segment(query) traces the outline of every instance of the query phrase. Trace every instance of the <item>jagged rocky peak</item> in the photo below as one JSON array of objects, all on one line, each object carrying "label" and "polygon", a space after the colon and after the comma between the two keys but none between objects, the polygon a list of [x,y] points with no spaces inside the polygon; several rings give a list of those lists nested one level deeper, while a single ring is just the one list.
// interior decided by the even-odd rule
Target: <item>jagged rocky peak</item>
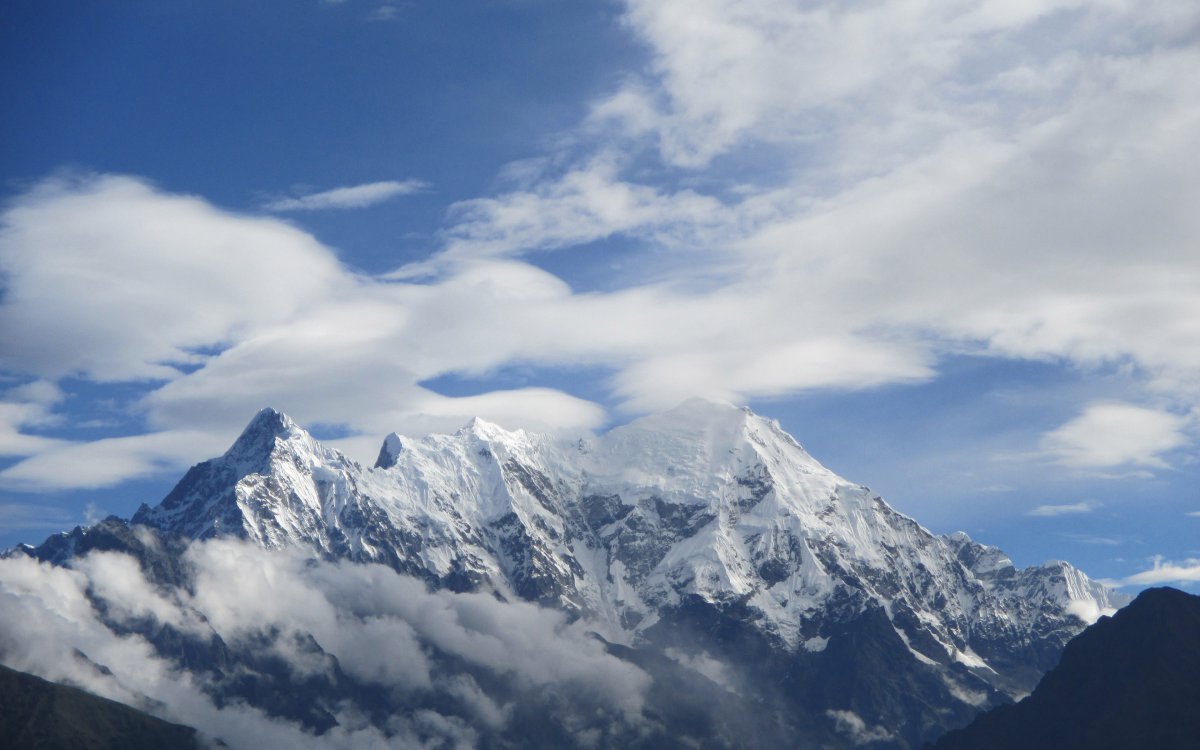
[{"label": "jagged rocky peak", "polygon": [[491,454],[503,460],[510,458],[530,459],[531,454],[538,453],[546,445],[556,442],[552,436],[528,433],[522,429],[509,430],[489,420],[477,416],[472,418],[452,436],[471,448],[471,452],[478,454]]},{"label": "jagged rocky peak", "polygon": [[998,548],[977,543],[964,532],[960,531],[945,536],[946,542],[955,553],[959,561],[982,580],[1011,577],[1015,572],[1015,567],[1009,557]]},{"label": "jagged rocky peak", "polygon": [[394,431],[385,437],[377,459],[374,465],[375,468],[385,469],[393,467],[396,463],[399,456],[404,449],[404,445],[401,436]]},{"label": "jagged rocky peak", "polygon": [[275,450],[277,440],[285,440],[307,434],[287,415],[273,408],[268,407],[261,410],[253,417],[227,452],[226,457],[244,460],[265,459]]}]

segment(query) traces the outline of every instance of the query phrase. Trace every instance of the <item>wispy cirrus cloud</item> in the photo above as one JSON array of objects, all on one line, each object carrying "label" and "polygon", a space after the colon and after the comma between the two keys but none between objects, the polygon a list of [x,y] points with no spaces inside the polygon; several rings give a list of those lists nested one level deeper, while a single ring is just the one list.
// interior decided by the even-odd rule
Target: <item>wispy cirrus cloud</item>
[{"label": "wispy cirrus cloud", "polygon": [[1057,534],[1063,538],[1083,544],[1093,545],[1114,546],[1122,546],[1122,539],[1087,534],[1069,533],[1061,533]]},{"label": "wispy cirrus cloud", "polygon": [[383,181],[351,186],[340,187],[328,190],[289,198],[281,198],[265,203],[262,209],[273,212],[279,212],[356,209],[369,207],[397,197],[416,193],[428,188],[428,184],[420,180],[411,179],[403,181]]},{"label": "wispy cirrus cloud", "polygon": [[1095,506],[1086,502],[1079,502],[1081,503],[1053,505],[1044,505],[1038,506],[1027,512],[1027,515],[1037,517],[1054,517],[1066,515],[1075,515],[1091,513],[1095,510]]}]

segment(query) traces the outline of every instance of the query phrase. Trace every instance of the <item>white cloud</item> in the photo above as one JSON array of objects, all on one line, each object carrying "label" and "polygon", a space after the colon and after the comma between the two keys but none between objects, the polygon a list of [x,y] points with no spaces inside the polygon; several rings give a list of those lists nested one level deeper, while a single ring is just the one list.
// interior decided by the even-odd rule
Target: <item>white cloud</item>
[{"label": "white cloud", "polygon": [[83,442],[57,441],[36,454],[0,471],[0,482],[12,489],[43,491],[69,489],[89,489],[111,486],[130,479],[175,472],[201,459],[222,453],[231,441],[231,435],[223,432],[211,433],[185,430],[157,432]]},{"label": "white cloud", "polygon": [[854,745],[863,745],[891,740],[895,736],[884,728],[879,726],[868,726],[863,719],[854,712],[849,710],[826,710],[826,716],[833,720],[837,731],[848,737]]},{"label": "white cloud", "polygon": [[1106,585],[1115,586],[1151,586],[1175,583],[1175,584],[1200,581],[1200,559],[1188,559],[1178,562],[1167,561],[1162,556],[1155,556],[1152,568],[1120,579],[1103,581]]},{"label": "white cloud", "polygon": [[1093,512],[1095,508],[1092,504],[1085,502],[1081,503],[1054,505],[1044,505],[1038,506],[1028,512],[1027,515],[1038,517],[1055,517],[1065,515],[1073,515],[1084,514]]},{"label": "white cloud", "polygon": [[114,176],[91,176],[45,182],[20,198],[5,212],[0,240],[0,266],[4,273],[5,294],[0,311],[6,333],[0,345],[0,365],[6,370],[55,378],[75,373],[99,381],[175,378],[181,373],[175,366],[203,364],[202,352],[238,339],[251,328],[283,320],[349,282],[333,255],[311,237],[279,221],[224,214],[200,199],[162,193],[140,180]]},{"label": "white cloud", "polygon": [[1184,431],[1187,419],[1168,412],[1128,404],[1103,402],[1089,405],[1081,415],[1043,436],[1040,447],[1056,462],[1073,468],[1100,469],[1127,466],[1162,468],[1168,466],[1162,455],[1189,443]]},{"label": "white cloud", "polygon": [[[523,603],[504,603],[489,595],[427,591],[423,583],[379,566],[319,562],[291,552],[273,552],[231,540],[194,544],[186,554],[193,581],[183,588],[154,586],[144,576],[136,560],[123,554],[99,551],[74,561],[71,568],[56,567],[21,556],[0,560],[0,656],[5,664],[56,681],[65,681],[193,727],[237,747],[360,748],[426,747],[418,738],[449,744],[476,736],[477,730],[502,728],[510,716],[493,687],[490,696],[457,663],[492,672],[499,681],[513,679],[523,688],[560,692],[582,688],[596,707],[637,723],[649,677],[636,667],[608,654],[583,622],[568,624],[562,613]],[[330,656],[352,677],[384,688],[384,694],[439,691],[441,707],[447,698],[461,702],[460,716],[425,712],[408,719],[397,715],[381,728],[351,703],[337,709],[338,726],[317,737],[291,721],[270,717],[233,699],[218,708],[203,691],[207,677],[165,660],[141,637],[121,625],[148,619],[209,640],[216,635],[235,650],[268,632],[275,652],[297,676],[331,669]],[[296,635],[311,635],[325,654],[298,647]],[[427,652],[434,646],[454,660],[435,668]]]},{"label": "white cloud", "polygon": [[451,208],[452,227],[443,257],[450,259],[510,255],[587,243],[619,233],[646,236],[660,244],[687,245],[728,212],[719,200],[687,190],[668,194],[645,185],[632,184],[616,178],[617,164],[613,156],[601,156],[555,179],[538,179],[530,189],[513,191],[494,198],[479,198],[454,204]]},{"label": "white cloud", "polygon": [[1082,57],[1124,47],[1133,29],[1162,30],[1169,19],[1160,4],[1148,10],[1117,2],[1083,4],[1073,0],[1035,4],[973,3],[803,3],[775,0],[741,3],[730,0],[627,0],[626,22],[653,50],[652,68],[597,107],[597,118],[621,118],[635,131],[655,134],[666,161],[697,167],[748,142],[784,143],[792,146],[821,145],[806,152],[809,161],[836,156],[829,166],[840,171],[853,162],[858,169],[877,171],[967,124],[1040,113],[1081,77]]},{"label": "white cloud", "polygon": [[1084,622],[1090,625],[1094,623],[1102,616],[1112,616],[1117,610],[1110,608],[1100,608],[1095,601],[1091,599],[1086,600],[1073,600],[1066,605],[1065,610],[1068,614],[1074,615]]},{"label": "white cloud", "polygon": [[1093,545],[1119,546],[1123,543],[1120,539],[1087,534],[1069,533],[1060,533],[1059,536],[1079,543]]},{"label": "white cloud", "polygon": [[400,16],[400,10],[394,5],[383,4],[377,7],[370,12],[367,16],[367,21],[378,22],[388,22],[397,20]]},{"label": "white cloud", "polygon": [[282,198],[268,202],[262,207],[266,210],[276,212],[355,209],[368,207],[401,196],[413,194],[428,187],[427,183],[419,180],[407,180],[403,181],[385,181],[369,183],[353,186],[347,186],[291,198]]},{"label": "white cloud", "polygon": [[[1128,366],[1151,397],[1183,408],[1200,402],[1199,289],[1200,115],[1200,50],[1177,32],[1200,18],[1200,9],[1162,3],[928,4],[794,4],[631,0],[625,20],[652,49],[653,68],[615,91],[569,139],[572,149],[518,171],[511,190],[457,204],[437,259],[383,278],[354,275],[314,238],[279,220],[235,215],[123,176],[51,181],[19,198],[5,213],[0,258],[5,280],[0,367],[27,377],[156,381],[138,407],[162,444],[152,451],[136,441],[101,445],[133,476],[182,457],[169,436],[184,431],[230,436],[264,404],[283,409],[305,424],[343,425],[361,449],[387,432],[443,429],[483,408],[511,428],[519,410],[541,426],[588,430],[604,422],[599,408],[559,392],[537,388],[454,401],[419,386],[446,373],[479,377],[507,365],[607,367],[611,391],[628,410],[653,410],[692,394],[739,401],[816,389],[855,388],[929,380],[945,351],[1062,362],[1085,368]],[[1043,452],[1073,469],[1156,468],[1190,439],[1180,416],[1142,406],[1092,404],[1078,419],[1044,436]],[[616,235],[642,245],[604,292],[578,293],[560,279],[519,259],[527,252],[569,248]],[[0,447],[30,458],[6,476],[51,477],[42,455],[75,449],[33,435],[27,412],[0,414]],[[292,208],[355,203],[395,192],[398,181],[286,199]],[[744,146],[771,169],[759,182],[730,166]],[[651,142],[662,154],[659,164],[643,155]]]},{"label": "white cloud", "polygon": [[25,429],[45,423],[49,416],[49,410],[43,404],[0,401],[0,456],[26,456],[35,454],[60,446],[64,441],[28,433]]}]

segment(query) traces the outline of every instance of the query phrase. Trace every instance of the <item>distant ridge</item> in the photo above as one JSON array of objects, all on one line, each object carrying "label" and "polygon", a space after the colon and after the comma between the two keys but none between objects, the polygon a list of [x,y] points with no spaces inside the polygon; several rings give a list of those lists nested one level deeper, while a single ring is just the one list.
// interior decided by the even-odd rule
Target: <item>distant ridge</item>
[{"label": "distant ridge", "polygon": [[1033,693],[1016,705],[1001,706],[982,715],[965,728],[948,733],[931,747],[935,750],[1134,750],[1196,750],[1200,743],[1200,597],[1170,588],[1148,589],[1110,618],[1103,618],[1068,643],[1059,665],[1046,674]]}]

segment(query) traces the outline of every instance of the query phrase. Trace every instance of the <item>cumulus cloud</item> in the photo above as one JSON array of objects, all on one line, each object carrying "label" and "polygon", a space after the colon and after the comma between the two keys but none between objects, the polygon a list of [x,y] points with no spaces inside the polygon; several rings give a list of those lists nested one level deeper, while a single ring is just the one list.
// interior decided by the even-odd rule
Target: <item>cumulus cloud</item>
[{"label": "cumulus cloud", "polygon": [[1043,436],[1040,447],[1056,462],[1068,467],[1086,469],[1101,469],[1127,466],[1157,468],[1167,468],[1163,455],[1188,443],[1184,430],[1188,419],[1169,412],[1121,403],[1095,403],[1088,406],[1081,415]]},{"label": "cumulus cloud", "polygon": [[268,211],[276,212],[353,209],[364,208],[401,196],[413,194],[428,187],[427,183],[419,180],[406,180],[404,181],[383,181],[351,186],[347,186],[290,198],[282,198],[265,203],[263,208]]},{"label": "cumulus cloud", "polygon": [[[567,624],[563,614],[524,603],[505,603],[489,595],[428,592],[422,583],[380,566],[318,562],[290,552],[271,552],[231,540],[194,544],[185,555],[192,579],[179,589],[149,582],[136,559],[116,552],[95,552],[62,569],[21,556],[0,560],[0,657],[12,667],[69,683],[196,727],[237,747],[425,747],[425,742],[476,745],[479,733],[504,728],[512,712],[500,698],[516,695],[494,686],[510,679],[522,690],[584,691],[597,708],[611,712],[612,720],[637,722],[649,678],[637,668],[608,655],[582,622]],[[353,679],[403,696],[413,711],[387,712],[388,720],[371,719],[372,708],[345,701],[333,710],[337,726],[319,735],[293,720],[272,716],[225,691],[218,706],[206,691],[217,677],[202,670],[190,671],[161,654],[139,632],[156,633],[163,625],[207,643],[215,634],[232,649],[261,650],[264,645],[300,679],[332,673],[334,661]],[[441,694],[438,712],[421,707],[420,694]],[[490,673],[491,693],[471,675]],[[315,640],[318,651],[304,645],[308,636]]]},{"label": "cumulus cloud", "polygon": [[1038,506],[1028,512],[1027,515],[1038,517],[1054,517],[1066,515],[1074,515],[1090,513],[1096,510],[1092,504],[1085,502],[1079,502],[1081,503],[1053,505],[1044,505]]}]

